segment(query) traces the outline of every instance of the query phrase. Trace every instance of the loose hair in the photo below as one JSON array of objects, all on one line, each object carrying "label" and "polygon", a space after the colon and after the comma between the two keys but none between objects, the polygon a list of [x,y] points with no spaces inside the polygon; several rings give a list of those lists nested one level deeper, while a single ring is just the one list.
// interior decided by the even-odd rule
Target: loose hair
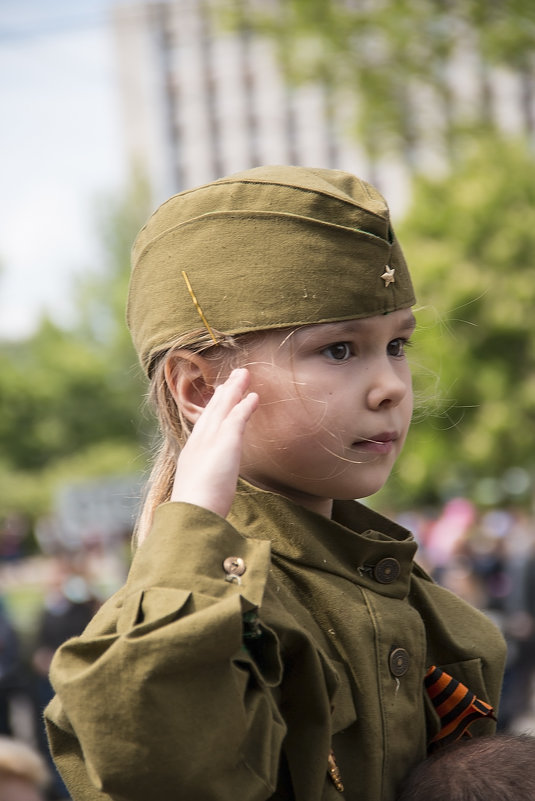
[{"label": "loose hair", "polygon": [[173,370],[180,370],[180,351],[187,351],[193,354],[202,354],[203,358],[219,363],[220,374],[227,372],[235,366],[239,356],[245,352],[245,347],[253,338],[257,339],[262,332],[231,337],[216,331],[212,332],[217,340],[215,345],[206,329],[200,329],[188,334],[179,336],[167,347],[155,355],[150,365],[149,374],[150,381],[148,400],[156,416],[159,429],[159,441],[156,447],[153,465],[147,484],[142,508],[136,524],[134,535],[134,545],[140,545],[149,532],[156,507],[170,499],[176,470],[177,459],[191,431],[191,423],[186,419],[173,396],[165,374],[166,365],[170,358],[176,357]]}]

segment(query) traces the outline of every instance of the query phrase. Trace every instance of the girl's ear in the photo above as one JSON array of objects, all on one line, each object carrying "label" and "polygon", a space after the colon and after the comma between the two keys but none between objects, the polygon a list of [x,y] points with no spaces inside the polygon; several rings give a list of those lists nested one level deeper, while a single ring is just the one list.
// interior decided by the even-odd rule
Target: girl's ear
[{"label": "girl's ear", "polygon": [[165,379],[169,388],[178,407],[189,422],[195,423],[211,398],[215,389],[214,382],[214,365],[198,354],[185,350],[175,352],[168,357],[164,367],[165,373]]}]

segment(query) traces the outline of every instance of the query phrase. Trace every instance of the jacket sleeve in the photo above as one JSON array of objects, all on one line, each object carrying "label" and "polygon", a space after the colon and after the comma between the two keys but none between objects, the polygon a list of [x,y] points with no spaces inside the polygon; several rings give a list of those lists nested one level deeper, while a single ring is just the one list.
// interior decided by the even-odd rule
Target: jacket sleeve
[{"label": "jacket sleeve", "polygon": [[[276,635],[256,619],[270,565],[270,542],[243,538],[226,520],[201,508],[183,503],[167,503],[157,509],[152,531],[135,555],[125,588],[105,604],[82,635],[63,644],[54,658],[50,676],[56,695],[45,713],[51,749],[74,800],[155,801],[177,797],[219,801],[262,801],[274,793],[285,726],[275,700],[282,670]],[[238,579],[230,580],[222,565],[227,557],[241,557],[246,571]]]}]

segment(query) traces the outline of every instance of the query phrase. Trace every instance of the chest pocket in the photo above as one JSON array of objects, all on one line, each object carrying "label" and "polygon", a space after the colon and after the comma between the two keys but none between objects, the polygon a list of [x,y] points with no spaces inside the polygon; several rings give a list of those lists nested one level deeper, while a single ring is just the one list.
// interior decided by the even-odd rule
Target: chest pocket
[{"label": "chest pocket", "polygon": [[355,709],[351,684],[348,678],[346,670],[342,662],[336,661],[331,659],[330,663],[338,676],[339,684],[332,701],[332,713],[331,720],[332,734],[338,733],[347,728],[356,721],[357,715]]},{"label": "chest pocket", "polygon": [[[459,681],[480,699],[488,703],[490,702],[483,675],[481,659],[477,658],[460,662],[437,666]],[[423,688],[427,730],[427,742],[431,742],[441,729],[441,722],[436,710],[427,692]],[[470,733],[478,735],[494,733],[495,723],[491,718],[482,718],[474,721],[470,724]]]}]

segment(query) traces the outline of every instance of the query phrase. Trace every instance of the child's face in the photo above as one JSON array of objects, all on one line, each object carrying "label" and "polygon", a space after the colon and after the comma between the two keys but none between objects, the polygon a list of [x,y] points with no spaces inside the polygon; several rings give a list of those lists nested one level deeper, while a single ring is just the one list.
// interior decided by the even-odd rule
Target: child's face
[{"label": "child's face", "polygon": [[336,323],[308,326],[291,333],[279,331],[268,334],[248,352],[247,366],[251,375],[251,389],[259,393],[261,403],[246,427],[240,475],[255,485],[285,495],[299,504],[330,516],[332,499],[354,499],[368,496],[378,491],[387,479],[404,443],[412,415],[412,391],[410,370],[404,353],[404,345],[413,332],[415,322],[411,310],[400,310],[388,315]]}]

